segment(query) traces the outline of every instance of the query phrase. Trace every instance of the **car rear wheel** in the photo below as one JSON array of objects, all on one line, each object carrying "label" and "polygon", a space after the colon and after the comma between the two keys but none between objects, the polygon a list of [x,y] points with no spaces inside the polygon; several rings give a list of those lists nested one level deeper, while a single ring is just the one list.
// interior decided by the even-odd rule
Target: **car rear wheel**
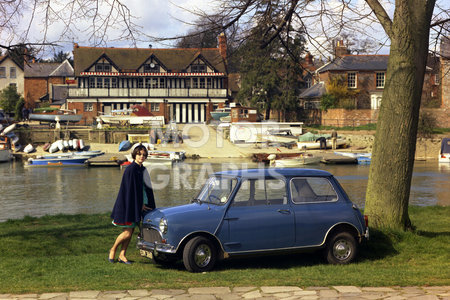
[{"label": "car rear wheel", "polygon": [[201,272],[210,271],[214,266],[216,262],[217,258],[217,250],[213,243],[208,239],[204,237],[194,237],[187,243],[184,249],[183,254],[183,261],[185,266],[188,271],[193,272]]},{"label": "car rear wheel", "polygon": [[338,232],[331,237],[328,242],[325,250],[326,258],[329,263],[334,264],[347,264],[353,261],[356,256],[357,252],[357,245],[354,236],[347,232]]}]

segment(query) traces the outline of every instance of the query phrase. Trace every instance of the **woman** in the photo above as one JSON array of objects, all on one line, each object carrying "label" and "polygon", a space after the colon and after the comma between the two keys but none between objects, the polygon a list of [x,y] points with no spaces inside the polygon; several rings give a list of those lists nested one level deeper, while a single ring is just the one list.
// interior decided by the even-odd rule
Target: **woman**
[{"label": "woman", "polygon": [[[149,178],[148,173],[143,165],[148,155],[147,149],[142,145],[138,145],[133,149],[132,154],[133,162],[128,166],[124,172],[118,195],[111,215],[113,225],[123,228],[123,232],[117,237],[114,244],[109,253],[109,262],[114,263],[116,251],[119,245],[121,245],[121,250],[118,257],[118,263],[131,264],[127,259],[126,254],[127,248],[131,239],[135,227],[139,224],[142,215],[142,211],[154,209],[155,205],[154,197]],[[144,176],[147,177],[147,185],[144,181]]]}]

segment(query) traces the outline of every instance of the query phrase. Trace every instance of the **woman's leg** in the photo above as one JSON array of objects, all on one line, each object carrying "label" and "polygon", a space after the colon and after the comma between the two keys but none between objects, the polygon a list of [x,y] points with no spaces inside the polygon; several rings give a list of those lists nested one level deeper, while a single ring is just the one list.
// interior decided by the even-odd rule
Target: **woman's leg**
[{"label": "woman's leg", "polygon": [[119,254],[119,259],[125,262],[128,261],[126,257],[126,252],[129,244],[131,240],[132,235],[134,231],[134,228],[125,228],[123,234],[126,233],[124,236],[124,239],[122,243],[121,250]]},{"label": "woman's leg", "polygon": [[119,258],[125,261],[126,261],[125,254],[127,248],[134,230],[134,228],[124,228],[123,232],[122,233],[118,235],[113,246],[110,250],[109,257],[109,259],[113,259],[115,258],[115,254],[117,250],[118,246],[122,244],[122,249],[119,255]]}]

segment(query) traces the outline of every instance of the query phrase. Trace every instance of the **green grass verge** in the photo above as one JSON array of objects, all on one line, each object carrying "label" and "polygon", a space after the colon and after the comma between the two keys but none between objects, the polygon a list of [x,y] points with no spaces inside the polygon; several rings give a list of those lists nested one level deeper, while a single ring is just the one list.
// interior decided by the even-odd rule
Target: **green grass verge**
[{"label": "green grass verge", "polygon": [[377,286],[450,285],[450,207],[410,207],[410,216],[416,228],[415,232],[379,231],[372,230],[370,240],[361,247],[358,261],[352,264],[343,266],[327,265],[318,253],[310,253],[229,260],[221,261],[213,272],[196,274],[186,272],[181,262],[169,267],[162,267],[145,258],[141,257],[135,247],[135,235],[129,249],[128,258],[135,261],[134,265],[110,264],[107,260],[107,253],[120,229],[111,226],[108,214],[86,215],[62,215],[37,218],[26,217],[22,220],[16,220],[0,223],[0,240],[2,247],[0,262],[0,293],[55,292],[83,290],[106,290],[172,288],[182,288],[208,286],[259,286],[266,285],[325,286],[340,285]]}]

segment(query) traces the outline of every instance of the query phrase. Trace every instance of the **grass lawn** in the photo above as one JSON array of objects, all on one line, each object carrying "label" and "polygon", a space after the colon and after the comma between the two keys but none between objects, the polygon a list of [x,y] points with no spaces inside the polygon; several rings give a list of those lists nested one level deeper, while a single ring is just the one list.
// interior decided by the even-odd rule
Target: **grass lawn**
[{"label": "grass lawn", "polygon": [[450,207],[410,207],[410,214],[413,224],[417,227],[415,232],[379,231],[371,230],[371,240],[361,247],[358,262],[343,266],[327,265],[318,253],[314,253],[227,260],[218,263],[214,272],[195,274],[187,272],[181,262],[169,267],[162,267],[145,258],[139,256],[138,250],[134,247],[136,233],[129,249],[128,258],[136,262],[132,265],[110,264],[107,260],[108,251],[119,231],[110,224],[109,214],[83,215],[63,215],[17,220],[0,223],[0,240],[2,247],[0,262],[0,293],[53,292],[83,290],[106,290],[172,288],[182,288],[208,286],[230,286],[294,285],[299,287],[341,285],[374,286],[450,285]]}]

